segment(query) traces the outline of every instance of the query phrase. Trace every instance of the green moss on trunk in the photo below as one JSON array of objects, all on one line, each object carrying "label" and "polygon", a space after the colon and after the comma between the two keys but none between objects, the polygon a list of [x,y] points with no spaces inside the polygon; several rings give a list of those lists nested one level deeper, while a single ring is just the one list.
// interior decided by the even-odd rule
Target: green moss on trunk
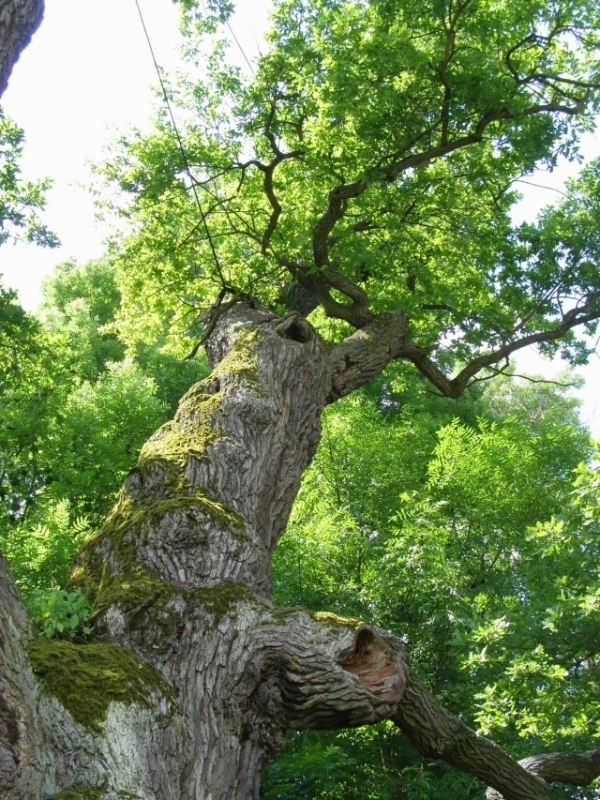
[{"label": "green moss on trunk", "polygon": [[[53,796],[50,800],[104,800],[108,796],[106,792],[102,790],[85,787],[80,787],[65,791],[58,795]],[[132,793],[121,791],[111,791],[110,796],[111,800],[144,800],[140,796]]]},{"label": "green moss on trunk", "polygon": [[196,590],[189,596],[202,602],[203,610],[213,615],[217,621],[226,615],[238,602],[251,603],[263,603],[251,588],[245,584],[239,583],[226,583],[218,586]]},{"label": "green moss on trunk", "polygon": [[229,353],[208,378],[192,387],[181,400],[175,419],[162,426],[143,448],[136,468],[125,483],[106,522],[99,531],[90,537],[82,549],[69,578],[69,587],[83,589],[97,613],[117,602],[124,610],[133,609],[153,598],[167,599],[175,591],[143,565],[138,557],[137,544],[144,530],[157,525],[168,515],[185,515],[187,508],[207,519],[204,528],[226,531],[243,545],[246,535],[241,517],[221,499],[209,496],[205,491],[191,484],[187,477],[189,460],[207,460],[209,446],[222,436],[218,423],[218,416],[223,407],[223,385],[231,375],[241,375],[245,385],[257,383],[258,367],[253,354],[259,337],[254,330],[241,334]]},{"label": "green moss on trunk", "polygon": [[365,624],[364,621],[356,618],[343,617],[331,612],[315,612],[308,610],[307,611],[315,620],[321,624],[328,625],[338,628],[341,626],[350,628],[354,630],[359,628]]},{"label": "green moss on trunk", "polygon": [[70,713],[73,719],[94,732],[100,733],[111,701],[129,704],[137,703],[150,708],[154,706],[152,696],[157,692],[170,698],[172,690],[162,676],[149,664],[139,660],[127,650],[108,644],[87,644],[81,645],[60,641],[35,641],[30,645],[29,654],[32,668],[47,693],[55,696]]},{"label": "green moss on trunk", "polygon": [[223,407],[223,395],[220,389],[221,380],[227,376],[236,375],[242,376],[246,384],[254,390],[258,390],[258,366],[253,354],[259,337],[255,331],[249,331],[240,336],[230,352],[219,364],[208,378],[192,387],[181,399],[174,420],[165,423],[146,443],[142,449],[137,467],[142,470],[158,460],[176,478],[180,479],[189,458],[204,461],[208,460],[208,446],[221,439],[222,433],[214,418]]},{"label": "green moss on trunk", "polygon": [[[140,564],[137,557],[137,535],[142,527],[156,525],[166,516],[183,512],[187,509],[192,509],[215,522],[217,528],[225,528],[241,542],[245,536],[241,516],[199,490],[190,491],[191,486],[186,493],[157,500],[135,501],[122,490],[107,520],[101,529],[90,537],[81,550],[77,563],[71,573],[69,581],[69,588],[79,588],[85,592],[96,611],[102,610],[117,602],[125,609],[136,607],[153,595],[170,595],[175,589]],[[116,557],[119,571],[112,574],[106,555],[108,551]]]}]

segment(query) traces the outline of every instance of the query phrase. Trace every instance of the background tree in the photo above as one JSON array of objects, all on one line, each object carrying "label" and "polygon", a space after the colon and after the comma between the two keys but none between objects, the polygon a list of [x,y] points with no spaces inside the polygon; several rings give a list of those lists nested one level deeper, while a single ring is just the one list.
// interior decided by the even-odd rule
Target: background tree
[{"label": "background tree", "polygon": [[[218,42],[205,64],[205,83],[182,82],[178,92],[186,112],[181,136],[174,137],[162,120],[149,138],[127,142],[104,172],[131,195],[124,212],[133,223],[116,264],[122,302],[117,325],[126,347],[147,346],[172,326],[195,333],[200,322],[212,373],[185,394],[175,415],[147,441],[104,525],[86,541],[71,572],[70,587],[85,592],[92,606],[93,644],[34,642],[9,578],[0,582],[0,600],[12,622],[3,631],[1,778],[9,796],[50,796],[69,790],[149,798],[256,798],[262,771],[281,746],[286,730],[343,728],[392,719],[422,755],[461,768],[490,786],[487,797],[546,798],[555,779],[585,786],[599,773],[598,755],[538,754],[521,765],[440,706],[409,664],[403,640],[365,620],[272,605],[270,561],[287,522],[302,474],[316,452],[323,408],[360,389],[396,360],[409,362],[442,394],[455,399],[474,381],[501,371],[514,351],[534,343],[582,357],[586,345],[574,335],[578,326],[594,329],[600,310],[593,232],[583,236],[597,203],[587,177],[574,186],[561,211],[574,226],[548,214],[535,228],[513,229],[510,219],[511,185],[521,174],[572,150],[597,105],[597,8],[591,3],[513,6],[468,1],[461,4],[279,2],[269,49],[249,81],[224,64]],[[433,498],[421,527],[418,497],[389,539],[391,560],[420,569],[430,557],[424,547],[408,565],[404,533],[436,532],[451,554],[436,575],[440,589],[451,583],[458,596],[485,578],[510,595],[518,568],[510,546],[525,509],[511,516],[496,547],[478,517],[498,496],[463,459],[468,450],[504,481],[508,475],[489,455],[500,447],[511,464],[519,436],[484,423],[474,432],[456,423],[444,432],[429,471]],[[486,669],[482,646],[501,645],[507,626],[500,616],[486,618],[486,597],[470,609],[481,616],[468,634],[469,658]],[[189,32],[212,33],[227,8],[208,18],[184,3]],[[459,559],[471,537],[479,557]],[[535,668],[554,665],[534,648]],[[197,67],[200,53],[193,40],[188,55]],[[504,671],[524,668],[516,658]],[[459,704],[461,688],[448,696]]]},{"label": "background tree", "polygon": [[[572,501],[574,470],[591,445],[577,418],[575,406],[559,387],[537,384],[521,386],[501,379],[462,399],[459,408],[440,398],[420,397],[419,414],[413,410],[419,395],[414,390],[397,395],[387,414],[373,413],[382,396],[357,394],[327,411],[324,440],[304,479],[287,531],[274,558],[275,596],[280,603],[355,615],[403,636],[410,646],[414,665],[446,706],[514,752],[525,754],[535,748],[562,749],[573,745],[593,746],[595,734],[595,700],[580,688],[579,660],[588,656],[589,643],[572,638],[573,617],[550,645],[547,612],[556,601],[556,586],[570,570],[550,561],[544,535],[551,513],[561,518]],[[391,725],[356,732],[294,734],[283,755],[267,770],[264,797],[291,798],[303,792],[312,797],[411,797],[446,798],[483,797],[482,785],[432,762],[420,759]],[[413,468],[413,474],[391,472],[403,446],[411,454],[399,468]],[[583,589],[577,601],[583,609],[588,593]],[[415,444],[429,441],[429,450],[420,452]],[[581,535],[576,524],[572,528],[573,542]],[[389,390],[384,384],[381,393],[390,404]],[[557,787],[553,796],[564,796]]]},{"label": "background tree", "polygon": [[3,417],[0,426],[2,467],[3,516],[0,537],[22,592],[29,598],[34,590],[63,588],[69,567],[83,536],[102,522],[126,473],[134,466],[142,443],[167,418],[183,386],[187,386],[204,373],[204,365],[177,362],[173,356],[161,353],[159,344],[142,352],[142,365],[108,329],[120,306],[120,295],[110,260],[88,262],[83,268],[71,262],[60,264],[45,284],[43,306],[37,318],[22,311],[10,293],[6,293],[6,349],[13,357],[8,363],[3,384]]}]

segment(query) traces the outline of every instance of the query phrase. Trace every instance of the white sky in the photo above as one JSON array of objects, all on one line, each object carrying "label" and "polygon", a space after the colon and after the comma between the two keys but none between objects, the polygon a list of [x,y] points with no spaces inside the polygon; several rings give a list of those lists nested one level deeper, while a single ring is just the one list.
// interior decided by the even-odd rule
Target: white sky
[{"label": "white sky", "polygon": [[[36,178],[48,175],[55,181],[43,219],[62,241],[61,249],[50,250],[21,245],[0,248],[0,270],[6,285],[17,289],[24,307],[35,310],[41,299],[40,284],[57,263],[73,257],[80,263],[102,254],[105,231],[95,222],[92,198],[85,187],[90,181],[89,162],[101,160],[103,146],[115,138],[116,131],[135,126],[143,129],[148,123],[154,101],[152,87],[157,80],[134,0],[46,0],[46,11],[43,23],[16,65],[2,100],[3,109],[25,130],[27,142],[23,170],[25,177]],[[178,62],[178,23],[176,7],[168,0],[139,0],[155,53],[161,66],[174,67]],[[270,0],[239,0],[231,26],[244,50],[252,59],[266,25]],[[593,356],[590,365],[582,371],[586,380],[582,417],[600,439],[600,361]],[[555,191],[521,186],[525,196],[518,216],[533,219],[541,206],[559,196]],[[562,369],[562,365],[550,366],[532,351],[521,358],[519,369],[546,374]],[[575,172],[573,165],[566,165],[550,175],[536,176],[535,182],[562,190],[565,178]],[[599,136],[587,137],[583,151],[589,158],[598,154]],[[231,56],[242,62],[236,45],[232,45]]]},{"label": "white sky", "polygon": [[[16,288],[25,307],[34,310],[41,301],[41,282],[57,263],[73,257],[80,263],[102,254],[105,231],[95,222],[92,198],[85,187],[90,181],[89,162],[101,160],[103,147],[115,138],[116,131],[134,127],[146,128],[155,102],[152,88],[156,83],[156,73],[134,0],[46,0],[46,14],[41,26],[17,63],[2,101],[3,108],[26,132],[26,147],[22,173],[30,179],[50,175],[54,182],[43,219],[62,241],[61,249],[50,250],[23,245],[5,246],[0,250],[0,270],[6,285]],[[138,0],[160,66],[175,67],[179,61],[178,50],[179,37],[177,8],[168,0]],[[269,0],[246,0],[230,24],[245,52],[254,53],[266,25]],[[234,44],[231,57],[242,59]]]}]

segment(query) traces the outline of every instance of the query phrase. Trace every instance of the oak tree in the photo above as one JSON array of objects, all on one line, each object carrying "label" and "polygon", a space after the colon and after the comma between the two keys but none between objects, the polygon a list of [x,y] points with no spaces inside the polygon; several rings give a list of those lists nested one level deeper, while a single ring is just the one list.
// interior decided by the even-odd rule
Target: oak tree
[{"label": "oak tree", "polygon": [[128,140],[103,171],[127,196],[120,213],[133,221],[121,246],[122,334],[131,344],[171,323],[191,329],[205,348],[213,372],[186,392],[175,415],[146,442],[103,526],[84,543],[71,572],[71,587],[83,590],[93,606],[91,643],[38,642],[2,561],[0,785],[8,798],[59,796],[222,799],[258,797],[262,769],[282,746],[286,730],[336,728],[392,720],[420,752],[468,772],[489,786],[488,798],[548,799],[550,781],[586,784],[600,773],[599,752],[533,754],[521,764],[444,709],[412,669],[402,638],[357,619],[276,606],[272,600],[270,561],[286,526],[302,475],[316,451],[324,408],[365,385],[395,361],[405,361],[441,394],[456,399],[470,383],[500,373],[515,352],[530,345],[585,358],[586,345],[576,332],[594,330],[600,313],[597,255],[597,167],[591,166],[562,206],[520,230],[510,221],[516,181],[539,165],[576,154],[577,134],[589,127],[598,103],[598,8],[594,2],[491,2],[282,0],[276,4],[268,48],[249,79],[225,63],[217,32],[229,9],[182,2],[195,78],[183,78],[172,98],[182,106],[176,137],[164,113],[151,136]]}]

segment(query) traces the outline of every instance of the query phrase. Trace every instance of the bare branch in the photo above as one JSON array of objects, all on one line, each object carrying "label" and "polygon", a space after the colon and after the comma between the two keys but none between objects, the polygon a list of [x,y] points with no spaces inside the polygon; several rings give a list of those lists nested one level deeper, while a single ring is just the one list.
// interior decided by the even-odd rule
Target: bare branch
[{"label": "bare branch", "polygon": [[472,378],[482,370],[508,358],[511,354],[531,345],[554,341],[561,338],[574,327],[595,321],[600,319],[600,309],[598,305],[600,291],[592,293],[584,304],[567,312],[560,323],[553,328],[524,336],[473,360],[452,379],[447,378],[441,370],[429,359],[427,350],[420,348],[416,345],[406,346],[406,353],[395,357],[411,360],[422,374],[426,376],[445,396],[455,398],[460,396]]},{"label": "bare branch", "polygon": [[276,228],[283,209],[276,196],[274,189],[273,174],[278,165],[284,161],[302,156],[302,151],[298,150],[286,153],[279,148],[276,138],[271,129],[276,111],[276,105],[273,101],[263,132],[275,156],[267,166],[257,161],[253,162],[264,174],[264,189],[272,209],[269,221],[262,238],[262,251],[265,255],[271,246],[271,238]]},{"label": "bare branch", "polygon": [[472,383],[490,380],[500,375],[504,375],[513,378],[522,379],[535,384],[546,384],[558,386],[564,388],[575,387],[577,384],[570,382],[555,381],[550,379],[542,378],[535,378],[524,374],[512,372],[506,372],[511,362],[501,369],[488,368],[491,374],[483,377],[477,377],[473,379]]},{"label": "bare branch", "polygon": [[[405,157],[378,169],[376,180],[390,182],[397,179],[402,172],[444,156],[482,140],[485,130],[494,122],[502,120],[514,120],[540,113],[563,113],[571,115],[578,114],[586,98],[582,98],[571,106],[549,103],[532,106],[516,114],[504,109],[485,114],[475,126],[473,133]],[[366,294],[346,278],[344,284],[337,278],[338,286],[332,279],[329,271],[324,279],[313,278],[305,283],[299,275],[294,275],[319,297],[328,315],[343,319],[358,327],[366,325],[373,316],[367,311],[369,303]],[[357,198],[367,190],[371,182],[365,179],[339,185],[329,192],[327,210],[313,228],[313,254],[315,265],[323,270],[330,270],[329,248],[330,235],[337,222],[344,216],[349,200]],[[353,307],[334,302],[327,289],[327,282],[353,299]]]}]

